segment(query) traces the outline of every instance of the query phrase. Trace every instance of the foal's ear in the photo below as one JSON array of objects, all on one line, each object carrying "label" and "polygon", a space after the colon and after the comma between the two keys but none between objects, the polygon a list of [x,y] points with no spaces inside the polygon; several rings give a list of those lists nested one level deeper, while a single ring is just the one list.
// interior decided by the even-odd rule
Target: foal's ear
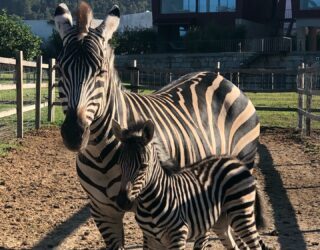
[{"label": "foal's ear", "polygon": [[113,119],[112,122],[112,131],[117,140],[120,142],[123,140],[122,130],[120,125],[117,121]]},{"label": "foal's ear", "polygon": [[146,145],[153,139],[154,131],[154,122],[153,124],[152,120],[147,120],[144,124],[142,132],[142,137],[144,141],[145,146]]}]

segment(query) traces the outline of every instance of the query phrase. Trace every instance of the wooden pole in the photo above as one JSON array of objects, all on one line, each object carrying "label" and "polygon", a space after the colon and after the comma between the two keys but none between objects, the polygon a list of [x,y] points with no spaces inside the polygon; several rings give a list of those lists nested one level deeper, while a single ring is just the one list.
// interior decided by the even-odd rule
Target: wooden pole
[{"label": "wooden pole", "polygon": [[137,60],[133,60],[132,62],[132,66],[130,67],[129,67],[131,71],[130,76],[130,80],[132,88],[131,91],[135,93],[138,93],[139,89],[139,80],[140,76],[139,75],[139,71],[137,65]]},{"label": "wooden pole", "polygon": [[55,97],[54,89],[55,77],[55,68],[54,70],[55,63],[55,59],[50,59],[49,66],[49,74],[48,93],[48,120],[49,122],[53,122],[55,118],[54,115],[55,111],[55,108],[53,104]]},{"label": "wooden pole", "polygon": [[17,54],[16,59],[16,100],[17,118],[17,137],[19,138],[23,138],[23,51],[19,51]]},{"label": "wooden pole", "polygon": [[[312,82],[311,84],[312,79],[308,77],[307,79],[308,79],[306,83],[306,90],[307,94],[306,99],[306,112],[309,114],[311,114],[311,110],[312,94]],[[311,134],[311,120],[309,116],[306,116],[305,122],[306,132],[306,136],[310,136]]]},{"label": "wooden pole", "polygon": [[[304,73],[299,74],[298,72],[297,82],[298,80],[297,84],[298,88],[300,88],[304,90]],[[303,128],[303,114],[300,112],[298,112],[298,127],[301,131]],[[303,95],[304,94],[300,93],[298,95],[298,108],[302,110],[303,110]],[[301,69],[304,69],[305,67],[304,63],[301,64]]]},{"label": "wooden pole", "polygon": [[41,94],[42,76],[42,56],[39,56],[37,60],[37,70],[36,89],[36,115],[35,128],[38,129],[40,128],[41,124]]}]

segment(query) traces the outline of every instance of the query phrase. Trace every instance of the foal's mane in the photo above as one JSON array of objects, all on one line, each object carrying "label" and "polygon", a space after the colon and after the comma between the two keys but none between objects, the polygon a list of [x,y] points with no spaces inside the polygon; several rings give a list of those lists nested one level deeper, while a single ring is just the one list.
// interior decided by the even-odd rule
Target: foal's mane
[{"label": "foal's mane", "polygon": [[[169,153],[165,150],[162,144],[157,137],[153,137],[152,141],[150,142],[156,153],[159,161],[160,165],[163,169],[168,175],[172,175],[180,171],[180,168],[174,159],[168,157]],[[143,147],[143,141],[141,137],[141,133],[145,123],[144,121],[137,121],[139,122],[129,123],[129,124],[127,129],[123,130],[123,134],[125,138],[124,141],[125,143],[129,143],[133,145],[134,148],[134,145],[139,145]]]}]

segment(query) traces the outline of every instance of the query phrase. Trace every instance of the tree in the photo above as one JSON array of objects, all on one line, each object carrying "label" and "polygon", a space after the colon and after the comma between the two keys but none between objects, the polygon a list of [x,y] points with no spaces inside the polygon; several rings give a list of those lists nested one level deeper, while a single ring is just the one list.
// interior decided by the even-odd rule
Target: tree
[{"label": "tree", "polygon": [[0,13],[0,56],[10,57],[14,57],[17,51],[22,50],[26,59],[31,60],[41,53],[40,52],[41,39],[33,34],[28,26],[22,22],[22,21],[19,17],[12,15],[8,15],[3,9]]},{"label": "tree", "polygon": [[45,43],[42,49],[43,55],[45,60],[47,60],[50,58],[57,58],[57,57],[59,53],[62,49],[63,48],[63,44],[59,34],[54,28],[52,34],[49,38]]}]

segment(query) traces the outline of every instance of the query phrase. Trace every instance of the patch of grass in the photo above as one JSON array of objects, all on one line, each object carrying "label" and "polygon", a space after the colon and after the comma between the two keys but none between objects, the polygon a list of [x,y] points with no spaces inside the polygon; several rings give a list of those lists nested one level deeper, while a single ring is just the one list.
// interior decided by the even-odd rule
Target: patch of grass
[{"label": "patch of grass", "polygon": [[0,143],[0,157],[4,157],[13,149],[19,148],[18,147],[18,145],[14,142],[10,142],[8,143]]}]

